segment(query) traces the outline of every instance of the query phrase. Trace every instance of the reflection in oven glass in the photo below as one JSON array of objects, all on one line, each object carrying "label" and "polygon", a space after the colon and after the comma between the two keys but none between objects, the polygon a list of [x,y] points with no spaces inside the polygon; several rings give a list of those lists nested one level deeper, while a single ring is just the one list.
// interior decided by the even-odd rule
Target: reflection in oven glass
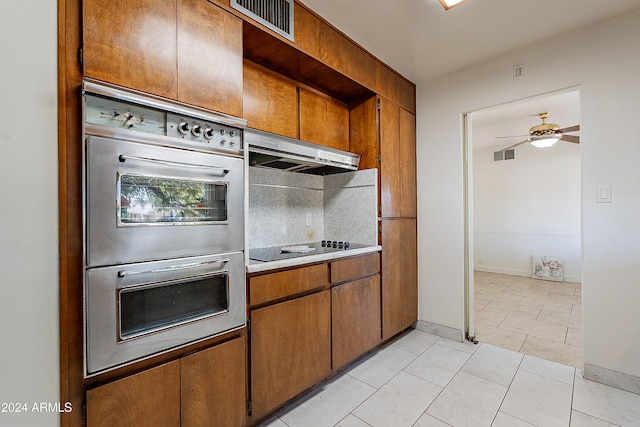
[{"label": "reflection in oven glass", "polygon": [[119,185],[119,225],[170,222],[177,222],[186,223],[219,222],[227,220],[227,185],[223,183],[167,178],[152,177],[137,175],[121,175]]},{"label": "reflection in oven glass", "polygon": [[122,290],[119,299],[120,340],[124,340],[178,325],[194,320],[228,311],[229,307],[228,294],[228,275],[224,274],[199,279],[180,282],[172,282],[158,286],[154,285]]}]

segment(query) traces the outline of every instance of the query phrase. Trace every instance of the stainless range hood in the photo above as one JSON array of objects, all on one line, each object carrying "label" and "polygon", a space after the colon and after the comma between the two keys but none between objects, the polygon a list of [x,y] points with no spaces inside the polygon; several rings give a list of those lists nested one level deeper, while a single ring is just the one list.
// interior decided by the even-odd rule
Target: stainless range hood
[{"label": "stainless range hood", "polygon": [[279,169],[287,171],[324,175],[358,169],[360,159],[359,155],[290,138],[252,129],[245,129],[244,134],[245,149],[249,151],[249,165]]}]

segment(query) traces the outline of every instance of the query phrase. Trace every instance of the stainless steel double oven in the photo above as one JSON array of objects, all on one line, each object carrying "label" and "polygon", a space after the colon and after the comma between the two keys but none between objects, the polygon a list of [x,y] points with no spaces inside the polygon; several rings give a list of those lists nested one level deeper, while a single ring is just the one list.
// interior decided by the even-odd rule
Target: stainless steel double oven
[{"label": "stainless steel double oven", "polygon": [[84,319],[85,343],[85,375],[90,376],[197,341],[245,326],[244,201],[243,120],[91,80],[83,82],[84,142],[84,176],[83,185],[85,230]]}]

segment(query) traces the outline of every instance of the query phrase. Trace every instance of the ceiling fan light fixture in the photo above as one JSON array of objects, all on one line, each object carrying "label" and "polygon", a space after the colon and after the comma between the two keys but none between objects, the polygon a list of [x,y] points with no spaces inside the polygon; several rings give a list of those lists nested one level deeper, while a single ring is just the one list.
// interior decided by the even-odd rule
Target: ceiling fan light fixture
[{"label": "ceiling fan light fixture", "polygon": [[460,4],[466,1],[467,0],[440,0],[440,2],[445,9],[446,10],[448,10],[459,4]]},{"label": "ceiling fan light fixture", "polygon": [[556,143],[562,138],[562,134],[558,133],[553,134],[535,136],[532,136],[529,140],[531,145],[537,148],[547,148],[552,146]]}]

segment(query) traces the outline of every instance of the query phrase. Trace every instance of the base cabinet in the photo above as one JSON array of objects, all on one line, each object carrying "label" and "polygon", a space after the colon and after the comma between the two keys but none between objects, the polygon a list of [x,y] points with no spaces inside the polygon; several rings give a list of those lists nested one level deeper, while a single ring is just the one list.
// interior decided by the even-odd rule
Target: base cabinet
[{"label": "base cabinet", "polygon": [[247,412],[245,348],[245,339],[236,339],[193,354],[181,359],[181,427],[211,426],[232,427],[245,425]]},{"label": "base cabinet", "polygon": [[86,394],[86,423],[88,427],[136,426],[140,427],[215,426],[240,427],[246,425],[246,389],[245,364],[246,340],[243,336],[162,365],[89,390]]},{"label": "base cabinet", "polygon": [[320,292],[251,311],[251,396],[252,418],[258,420],[288,400],[326,378],[331,373],[331,341],[330,290]]},{"label": "base cabinet", "polygon": [[180,361],[174,361],[87,391],[86,417],[87,427],[136,426],[180,426]]},{"label": "base cabinet", "polygon": [[332,287],[331,292],[332,327],[332,363],[334,369],[339,369],[376,346],[381,342],[380,280],[380,276],[377,274],[373,276]]},{"label": "base cabinet", "polygon": [[382,314],[383,340],[390,338],[408,327],[417,321],[418,310],[417,305],[417,236],[416,219],[384,219],[381,221],[382,227]]}]

